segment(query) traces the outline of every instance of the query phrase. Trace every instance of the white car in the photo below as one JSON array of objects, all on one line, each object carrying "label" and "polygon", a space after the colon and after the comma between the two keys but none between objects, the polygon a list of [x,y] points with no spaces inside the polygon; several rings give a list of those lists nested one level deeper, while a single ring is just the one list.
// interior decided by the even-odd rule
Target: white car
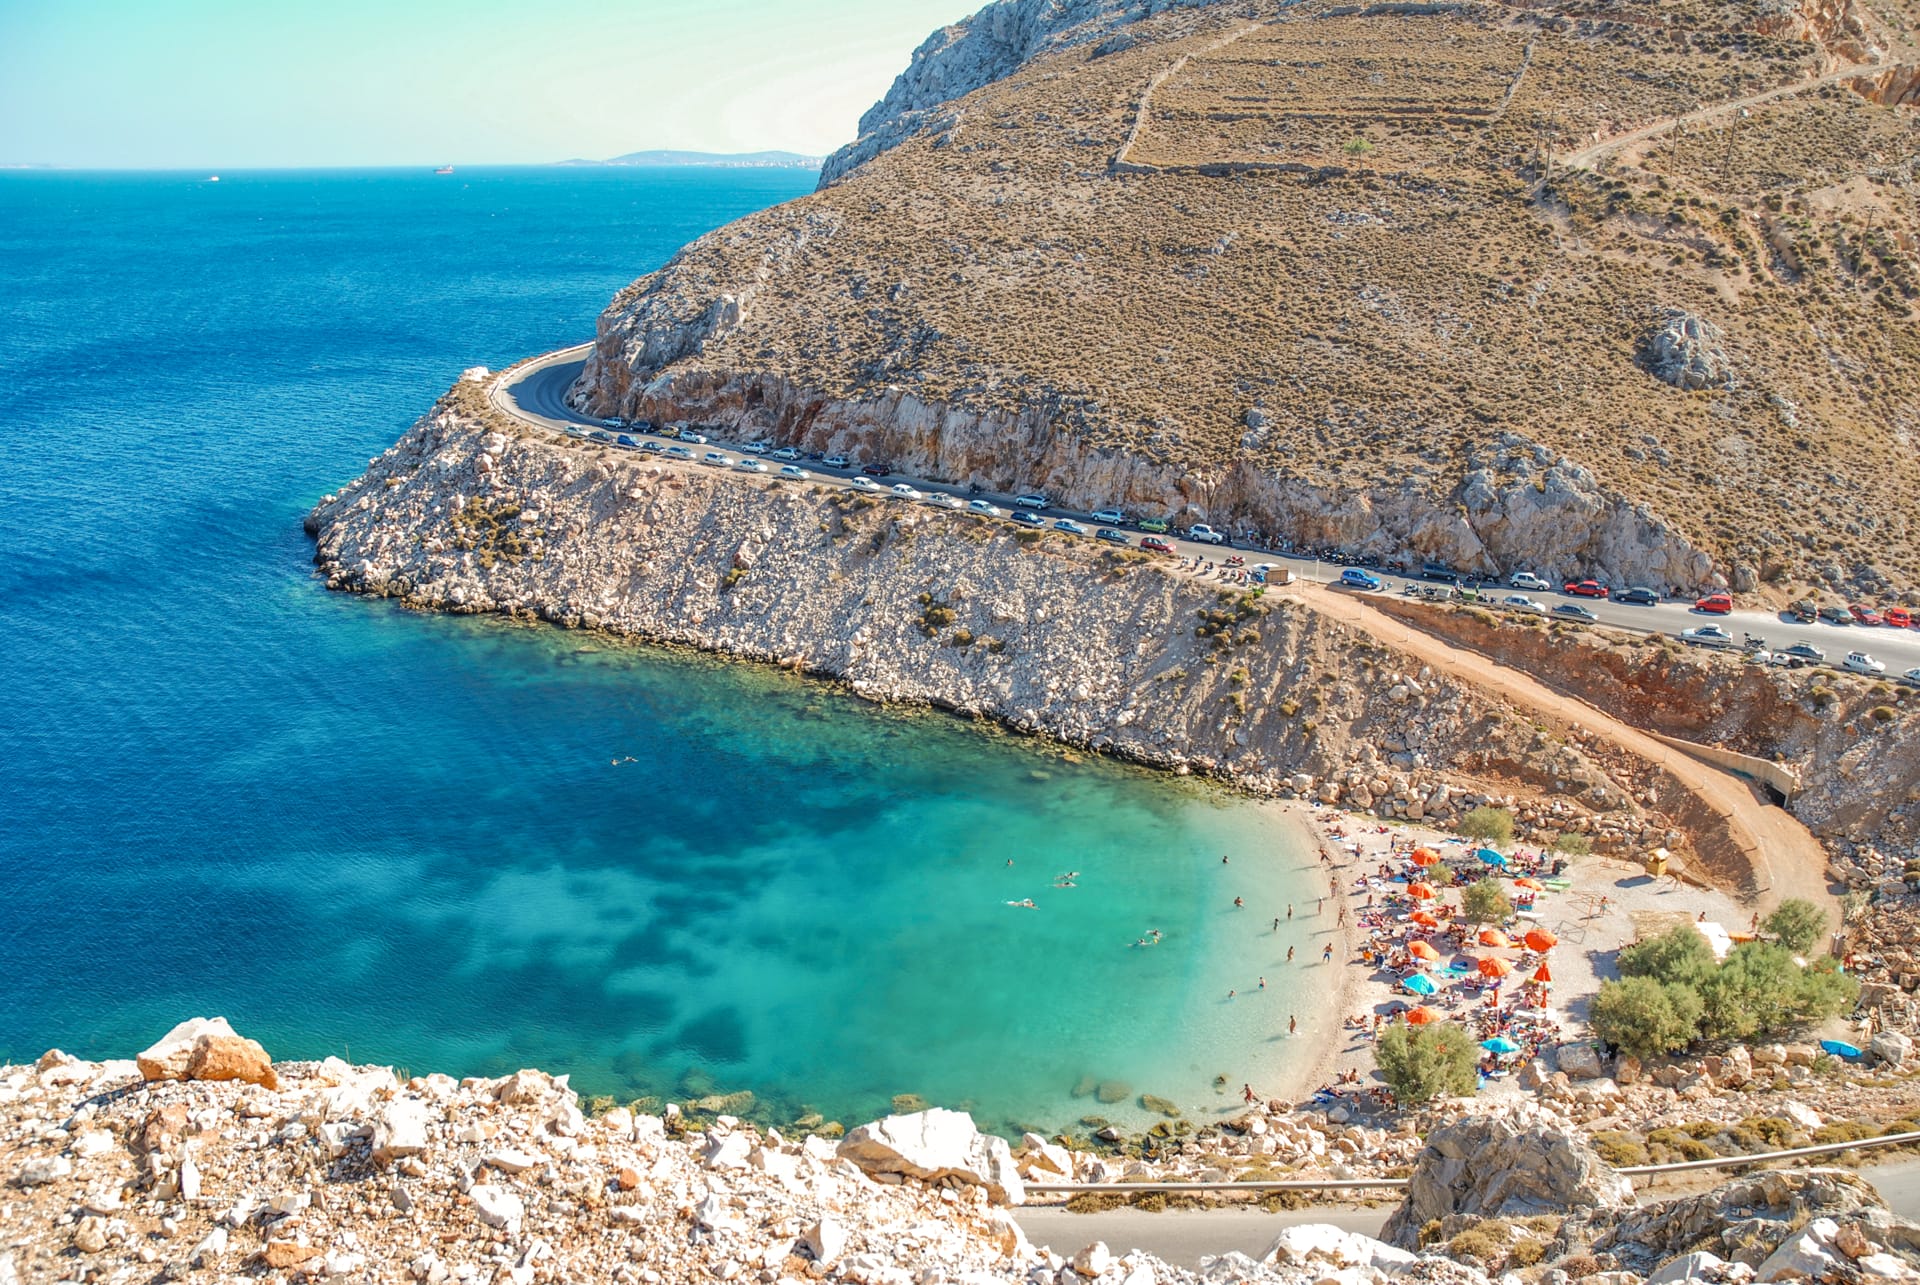
[{"label": "white car", "polygon": [[1017,506],[1037,510],[1049,507],[1050,501],[1044,494],[1036,493],[1030,493],[1017,496],[1014,502]]},{"label": "white car", "polygon": [[734,462],[730,457],[720,452],[708,452],[703,455],[701,462],[706,465],[721,467],[731,467]]},{"label": "white car", "polygon": [[1546,607],[1542,604],[1523,594],[1512,594],[1501,598],[1501,605],[1516,610],[1542,615],[1546,614]]},{"label": "white car", "polygon": [[893,485],[890,489],[893,496],[904,499],[915,500],[923,498],[923,494],[909,484],[902,483]]},{"label": "white car", "polygon": [[1843,668],[1854,673],[1878,675],[1886,673],[1886,665],[1863,652],[1857,651],[1848,654],[1843,663]]},{"label": "white car", "polygon": [[1097,524],[1112,526],[1123,525],[1126,520],[1124,512],[1116,508],[1094,511],[1091,515],[1092,520]]},{"label": "white car", "polygon": [[855,489],[863,491],[876,491],[880,489],[877,484],[870,479],[863,476],[856,476],[850,480],[850,486]]},{"label": "white car", "polygon": [[742,458],[734,466],[736,470],[751,473],[764,474],[768,472],[768,466],[760,460],[749,458]]},{"label": "white car", "polygon": [[796,461],[800,459],[800,453],[796,448],[789,446],[784,446],[773,451],[771,455],[773,459],[784,461]]},{"label": "white car", "polygon": [[1193,541],[1215,545],[1225,544],[1226,538],[1224,533],[1216,530],[1205,524],[1195,524],[1184,533],[1185,538]]},{"label": "white car", "polygon": [[1682,641],[1690,645],[1703,646],[1718,648],[1728,648],[1736,646],[1737,642],[1728,631],[1717,625],[1706,625],[1684,630],[1678,635]]},{"label": "white car", "polygon": [[618,418],[605,418],[600,421],[601,426],[612,429],[622,428],[625,427],[625,421]]},{"label": "white car", "polygon": [[928,493],[923,497],[926,503],[932,506],[953,510],[963,509],[964,505],[960,500],[950,494],[942,493]]},{"label": "white car", "polygon": [[741,448],[744,452],[755,455],[766,455],[770,449],[769,444],[763,441],[750,443]]},{"label": "white car", "polygon": [[1509,577],[1509,586],[1516,589],[1538,592],[1549,592],[1554,587],[1546,580],[1530,572],[1520,571]]},{"label": "white car", "polygon": [[1920,667],[1915,667],[1904,672],[1902,676],[1903,680],[1920,687]]},{"label": "white car", "polygon": [[849,460],[843,455],[836,454],[827,456],[820,462],[825,466],[830,468],[843,469],[849,467]]},{"label": "white car", "polygon": [[1007,512],[984,500],[973,500],[966,505],[970,511],[980,514],[993,517],[1005,517]]},{"label": "white car", "polygon": [[704,445],[709,443],[708,437],[702,433],[691,431],[683,431],[680,436],[680,440],[684,442],[699,445]]},{"label": "white car", "polygon": [[795,480],[808,480],[811,475],[808,470],[789,464],[779,469],[779,476]]}]

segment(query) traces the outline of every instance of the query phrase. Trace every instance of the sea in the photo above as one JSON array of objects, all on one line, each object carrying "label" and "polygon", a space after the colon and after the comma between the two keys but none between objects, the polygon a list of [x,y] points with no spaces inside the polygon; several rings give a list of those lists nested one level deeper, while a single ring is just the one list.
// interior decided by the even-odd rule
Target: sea
[{"label": "sea", "polygon": [[1084,755],[936,713],[875,707],[827,685],[761,667],[511,622],[434,616],[328,591],[314,578],[302,514],[391,443],[462,371],[582,341],[614,291],[714,226],[806,192],[813,176],[788,170],[461,169],[457,172],[0,173],[0,1061],[30,1060],[52,1045],[88,1057],[130,1056],[182,1018],[220,1014],[283,1060],[339,1056],[421,1074],[487,1075],[535,1065],[619,1101],[753,1093],[751,1116],[783,1123],[812,1113],[851,1124],[918,1101],[971,1110],[984,1127],[1062,1129],[1087,1116],[1147,1124],[1142,1093],[1170,1099],[1191,1119],[1231,1108],[1243,1083],[1274,1085],[1312,1061],[1322,1042],[1286,1033],[1324,1030],[1335,965],[1321,965],[1312,847],[1291,817],[1204,784]]}]

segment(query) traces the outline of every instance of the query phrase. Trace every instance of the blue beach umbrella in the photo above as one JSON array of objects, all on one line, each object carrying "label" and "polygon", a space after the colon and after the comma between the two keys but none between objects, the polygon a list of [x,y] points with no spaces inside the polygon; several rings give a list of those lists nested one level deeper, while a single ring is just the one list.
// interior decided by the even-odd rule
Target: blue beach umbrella
[{"label": "blue beach umbrella", "polygon": [[1521,1047],[1513,1041],[1503,1036],[1497,1036],[1482,1042],[1481,1047],[1489,1051],[1499,1054],[1507,1054],[1519,1052]]},{"label": "blue beach umbrella", "polygon": [[1822,1039],[1820,1043],[1821,1048],[1831,1054],[1845,1058],[1854,1059],[1859,1058],[1862,1054],[1862,1050],[1855,1046],[1840,1040],[1828,1039]]},{"label": "blue beach umbrella", "polygon": [[1404,979],[1404,984],[1410,991],[1423,996],[1431,996],[1437,993],[1439,988],[1435,982],[1423,973],[1415,973]]},{"label": "blue beach umbrella", "polygon": [[1508,864],[1508,859],[1502,854],[1495,850],[1488,848],[1480,848],[1476,854],[1482,862],[1491,866],[1504,867]]}]

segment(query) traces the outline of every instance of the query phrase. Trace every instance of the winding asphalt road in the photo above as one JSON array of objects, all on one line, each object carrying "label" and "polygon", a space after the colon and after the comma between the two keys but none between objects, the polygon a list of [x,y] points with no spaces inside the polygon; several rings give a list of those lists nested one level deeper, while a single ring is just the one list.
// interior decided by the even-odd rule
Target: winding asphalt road
[{"label": "winding asphalt road", "polygon": [[[1647,607],[1604,600],[1578,599],[1555,592],[1525,594],[1547,608],[1576,603],[1592,612],[1600,625],[1637,632],[1679,635],[1684,629],[1715,622],[1736,636],[1753,633],[1775,649],[1802,641],[1824,650],[1830,664],[1837,665],[1850,650],[1863,650],[1886,665],[1888,678],[1897,679],[1906,669],[1920,667],[1920,631],[1866,626],[1802,625],[1780,615],[1741,610],[1726,616],[1708,616],[1680,600]],[[520,420],[563,434],[570,427],[600,427],[600,422],[567,406],[564,396],[582,368],[591,344],[583,344],[539,357],[495,381],[491,396],[496,407]],[[1290,565],[1296,574],[1312,581],[1337,582],[1342,568],[1309,557],[1237,545],[1250,563],[1269,561]],[[848,485],[859,471],[827,469],[816,461],[804,462],[815,483]],[[1184,556],[1223,557],[1220,547],[1185,541],[1170,535],[1165,537]],[[1395,594],[1425,583],[1414,577],[1376,570],[1384,585],[1382,593]],[[962,499],[976,498],[962,486],[911,479],[912,486],[925,493],[944,492]],[[1055,506],[1044,510],[1049,518],[1070,517],[1092,526],[1091,515]],[[738,445],[715,440],[709,449],[738,451]],[[1009,508],[1012,497],[991,495],[983,497]],[[1495,602],[1514,590],[1487,590]],[[888,483],[905,479],[889,476]]]},{"label": "winding asphalt road", "polygon": [[[1236,1250],[1258,1258],[1280,1231],[1290,1226],[1321,1223],[1376,1237],[1395,1206],[1391,1202],[1371,1208],[1331,1204],[1269,1214],[1243,1208],[1149,1212],[1128,1208],[1093,1214],[1073,1214],[1060,1207],[1026,1206],[1017,1211],[1016,1218],[1031,1241],[1068,1257],[1093,1241],[1104,1241],[1115,1253],[1141,1248],[1172,1264],[1194,1268],[1200,1258]],[[1860,1171],[1878,1189],[1892,1212],[1910,1219],[1920,1217],[1920,1162],[1905,1160]],[[1640,1192],[1643,1204],[1684,1192],[1657,1186]],[[1703,1189],[1697,1182],[1686,1191]]]}]

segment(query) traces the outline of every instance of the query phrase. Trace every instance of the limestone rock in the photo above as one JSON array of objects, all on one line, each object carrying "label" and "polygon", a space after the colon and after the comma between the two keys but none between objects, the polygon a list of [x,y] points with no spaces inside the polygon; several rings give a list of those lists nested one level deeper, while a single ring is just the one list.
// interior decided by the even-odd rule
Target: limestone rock
[{"label": "limestone rock", "polygon": [[224,1017],[204,1018],[197,1017],[178,1024],[136,1057],[136,1063],[142,1076],[148,1081],[186,1079],[194,1056],[197,1041],[202,1035],[237,1038],[236,1033]]},{"label": "limestone rock", "polygon": [[373,1157],[377,1163],[387,1164],[400,1157],[418,1154],[429,1147],[427,1105],[414,1097],[399,1097],[386,1104],[381,1110],[373,1131]]},{"label": "limestone rock", "polygon": [[848,1237],[846,1229],[837,1219],[824,1217],[803,1232],[801,1239],[813,1261],[825,1264],[833,1264],[844,1251]]},{"label": "limestone rock", "polygon": [[279,1082],[270,1057],[258,1042],[235,1035],[202,1034],[195,1040],[186,1075],[188,1079],[210,1081],[240,1081],[259,1085],[271,1090],[278,1090]]},{"label": "limestone rock", "polygon": [[1493,1218],[1567,1212],[1576,1208],[1625,1209],[1634,1204],[1632,1183],[1612,1169],[1580,1139],[1551,1123],[1524,1123],[1524,1117],[1472,1116],[1432,1131],[1416,1161],[1405,1199],[1385,1225],[1383,1240],[1403,1248],[1417,1247],[1420,1229],[1432,1220],[1460,1213]]},{"label": "limestone rock", "polygon": [[1872,1185],[1851,1172],[1830,1167],[1761,1172],[1737,1178],[1705,1192],[1626,1210],[1606,1210],[1586,1214],[1562,1226],[1561,1240],[1613,1255],[1624,1268],[1646,1273],[1675,1255],[1698,1249],[1713,1250],[1726,1259],[1757,1265],[1785,1241],[1793,1228],[1810,1218],[1850,1220],[1866,1215],[1894,1223]]},{"label": "limestone rock", "polygon": [[71,1160],[64,1156],[31,1158],[21,1166],[16,1177],[17,1184],[24,1188],[39,1186],[72,1176],[73,1168]]},{"label": "limestone rock", "polygon": [[1564,1073],[1571,1079],[1597,1079],[1603,1074],[1599,1053],[1591,1043],[1582,1041],[1562,1044],[1555,1051],[1555,1063],[1558,1070]]},{"label": "limestone rock", "polygon": [[1642,368],[1667,383],[1685,391],[1724,386],[1730,381],[1730,367],[1723,333],[1713,322],[1679,309],[1670,309],[1661,315],[1654,330],[1642,341],[1639,358]]},{"label": "limestone rock", "polygon": [[1901,1067],[1913,1053],[1913,1041],[1908,1035],[1895,1031],[1883,1031],[1873,1038],[1870,1052],[1878,1060],[1892,1067]]},{"label": "limestone rock", "polygon": [[473,1185],[468,1192],[480,1220],[489,1226],[506,1230],[510,1236],[517,1236],[526,1210],[521,1198],[509,1188],[484,1183]]},{"label": "limestone rock", "polygon": [[1324,1224],[1308,1224],[1284,1229],[1259,1260],[1262,1264],[1301,1268],[1357,1268],[1369,1271],[1395,1271],[1410,1265],[1416,1260],[1413,1253],[1362,1235]]},{"label": "limestone rock", "polygon": [[1017,1205],[1024,1201],[1025,1192],[1008,1145],[1001,1137],[980,1134],[968,1113],[934,1108],[905,1116],[892,1116],[852,1129],[838,1147],[839,1156],[849,1160],[869,1174],[900,1174],[927,1182],[950,1177],[985,1188],[996,1203]]}]

